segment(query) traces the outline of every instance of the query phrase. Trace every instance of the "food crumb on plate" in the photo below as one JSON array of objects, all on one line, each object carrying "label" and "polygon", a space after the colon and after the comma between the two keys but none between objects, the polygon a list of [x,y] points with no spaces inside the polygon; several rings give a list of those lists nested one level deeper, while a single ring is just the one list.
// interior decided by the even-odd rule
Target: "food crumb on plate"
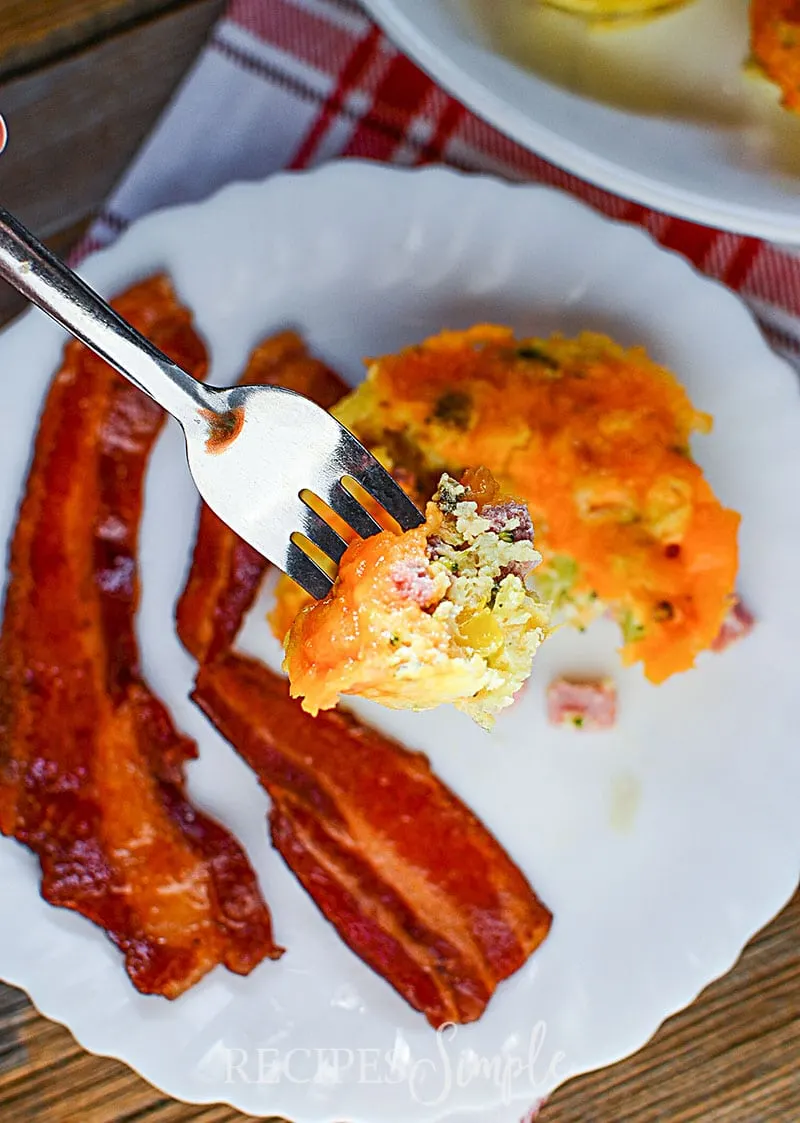
[{"label": "food crumb on plate", "polygon": [[612,783],[609,816],[609,822],[612,830],[619,834],[626,834],[633,830],[641,802],[641,784],[638,778],[630,773],[622,773],[614,779]]},{"label": "food crumb on plate", "polygon": [[756,618],[744,603],[738,594],[734,599],[717,637],[712,645],[711,650],[717,653],[722,652],[734,644],[745,638],[751,633],[756,624]]},{"label": "food crumb on plate", "polygon": [[617,689],[614,680],[609,677],[576,680],[561,676],[550,683],[547,693],[547,713],[549,724],[557,726],[567,726],[583,731],[593,731],[613,728],[616,723],[617,711]]}]

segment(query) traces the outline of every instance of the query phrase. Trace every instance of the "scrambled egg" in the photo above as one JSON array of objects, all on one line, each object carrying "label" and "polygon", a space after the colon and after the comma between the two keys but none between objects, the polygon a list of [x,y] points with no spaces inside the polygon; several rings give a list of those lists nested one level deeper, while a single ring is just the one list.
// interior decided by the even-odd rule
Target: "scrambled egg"
[{"label": "scrambled egg", "polygon": [[752,53],[756,66],[782,90],[782,105],[791,110],[800,111],[800,6],[796,0],[751,0],[750,12]]},{"label": "scrambled egg", "polygon": [[533,546],[533,528],[525,505],[500,498],[496,483],[486,471],[467,472],[461,484],[444,474],[427,509],[425,525],[400,535],[388,530],[366,540],[355,539],[344,554],[333,590],[324,600],[307,604],[294,619],[286,637],[284,669],[289,676],[292,696],[303,698],[303,708],[312,714],[335,705],[341,694],[356,694],[391,707],[423,710],[450,702],[489,729],[497,712],[507,706],[530,673],[534,655],[549,625],[546,609],[525,582],[541,558]]},{"label": "scrambled egg", "polygon": [[[656,683],[691,667],[697,655],[714,643],[732,600],[738,563],[737,542],[739,516],[719,503],[689,451],[692,432],[709,432],[712,418],[696,410],[673,374],[652,362],[641,348],[625,350],[603,336],[586,332],[574,339],[516,340],[510,328],[482,325],[461,333],[443,333],[419,345],[371,362],[366,380],[334,409],[335,415],[370,447],[416,498],[443,471],[457,477],[468,464],[485,464],[507,492],[521,496],[529,508],[544,561],[534,577],[541,597],[554,605],[557,620],[584,627],[597,616],[609,611],[621,626],[623,663],[642,661],[647,678]],[[272,621],[284,623],[290,612],[279,609]]]}]

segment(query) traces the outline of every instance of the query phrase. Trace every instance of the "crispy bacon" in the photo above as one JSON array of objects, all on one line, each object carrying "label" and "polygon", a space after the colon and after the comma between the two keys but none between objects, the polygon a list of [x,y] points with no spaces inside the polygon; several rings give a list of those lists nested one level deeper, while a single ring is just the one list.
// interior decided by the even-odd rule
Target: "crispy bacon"
[{"label": "crispy bacon", "polygon": [[347,944],[435,1026],[450,1021],[465,1023],[479,1018],[499,983],[520,968],[548,934],[552,917],[513,862],[470,810],[432,773],[427,759],[341,712],[329,711],[311,719],[289,695],[287,683],[258,662],[230,651],[199,671],[193,699],[254,770],[273,801],[271,824],[273,844]]},{"label": "crispy bacon", "polygon": [[[342,713],[327,713],[313,720],[288,695],[287,683],[259,663],[229,650],[258,589],[266,564],[206,508],[202,509],[189,581],[178,608],[178,632],[184,644],[201,665],[193,698],[256,773],[274,802],[270,820],[273,843],[323,913],[350,947],[432,1023],[468,1022],[479,1018],[499,983],[520,968],[549,932],[551,917],[514,864],[477,819],[432,773],[426,759]],[[269,382],[295,389],[329,408],[347,389],[337,376],[309,357],[302,340],[290,332],[265,342],[253,355],[242,382]]]},{"label": "crispy bacon", "polygon": [[[42,867],[42,895],[53,904],[74,909],[101,926],[124,954],[129,976],[140,991],[175,998],[220,962],[244,975],[263,959],[281,954],[272,939],[270,918],[246,855],[229,833],[190,804],[184,790],[184,764],[196,755],[196,745],[176,730],[168,713],[141,677],[134,625],[139,596],[136,552],[145,467],[164,420],[163,411],[83,347],[71,342],[46,401],[12,547],[0,648],[0,829],[35,851]],[[165,277],[155,277],[132,288],[115,303],[120,312],[169,355],[199,377],[206,371],[206,351]]]},{"label": "crispy bacon", "polygon": [[[227,527],[210,509],[202,504],[190,574],[176,610],[177,631],[184,646],[200,663],[211,661],[231,646],[246,614],[253,602],[268,564],[265,559]],[[267,384],[278,385],[305,395],[327,409],[342,397],[348,387],[335,373],[309,354],[304,341],[294,332],[288,331],[267,339],[255,349],[240,380],[241,385]]]}]

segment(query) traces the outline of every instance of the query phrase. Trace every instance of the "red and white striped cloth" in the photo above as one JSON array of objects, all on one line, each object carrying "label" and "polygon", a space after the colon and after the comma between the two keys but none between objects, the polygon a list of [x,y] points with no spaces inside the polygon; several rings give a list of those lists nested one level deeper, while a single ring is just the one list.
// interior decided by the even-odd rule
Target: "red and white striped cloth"
[{"label": "red and white striped cloth", "polygon": [[753,238],[734,235],[671,217],[607,193],[556,168],[497,132],[443,91],[383,36],[355,0],[232,0],[167,112],[127,173],[79,251],[80,255],[111,241],[136,218],[157,207],[201,199],[231,180],[261,178],[282,168],[306,168],[332,158],[354,156],[411,166],[439,161],[465,171],[490,172],[509,179],[538,181],[565,189],[609,216],[646,227],[661,244],[688,257],[698,268],[738,291],[752,308],[773,346],[800,365],[800,253]]}]

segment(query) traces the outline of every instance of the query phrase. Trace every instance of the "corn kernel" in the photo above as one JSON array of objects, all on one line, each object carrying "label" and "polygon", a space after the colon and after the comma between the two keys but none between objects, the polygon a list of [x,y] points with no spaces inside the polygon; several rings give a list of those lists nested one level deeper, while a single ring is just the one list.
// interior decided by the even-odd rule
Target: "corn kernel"
[{"label": "corn kernel", "polygon": [[459,642],[470,647],[483,657],[487,658],[498,653],[502,648],[504,643],[502,629],[489,609],[485,608],[470,616],[464,621],[459,623]]}]

